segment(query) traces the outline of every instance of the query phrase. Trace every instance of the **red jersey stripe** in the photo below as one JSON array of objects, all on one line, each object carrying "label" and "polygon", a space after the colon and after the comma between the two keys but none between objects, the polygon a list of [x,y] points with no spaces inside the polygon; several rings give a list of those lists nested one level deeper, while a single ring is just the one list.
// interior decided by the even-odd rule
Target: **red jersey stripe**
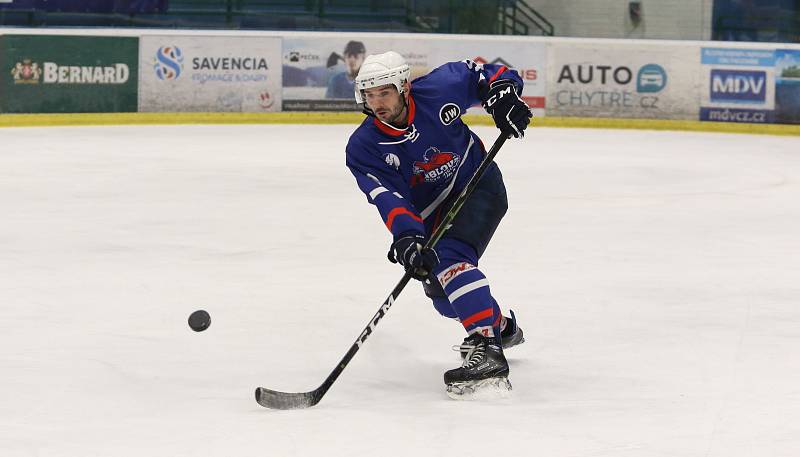
[{"label": "red jersey stripe", "polygon": [[504,65],[499,69],[497,73],[496,73],[490,78],[489,83],[491,83],[495,81],[499,76],[507,70],[507,67]]},{"label": "red jersey stripe", "polygon": [[406,208],[402,207],[397,207],[390,211],[387,217],[386,224],[387,227],[391,232],[394,221],[396,217],[404,214],[409,216],[416,221],[422,223],[422,218],[416,214]]}]

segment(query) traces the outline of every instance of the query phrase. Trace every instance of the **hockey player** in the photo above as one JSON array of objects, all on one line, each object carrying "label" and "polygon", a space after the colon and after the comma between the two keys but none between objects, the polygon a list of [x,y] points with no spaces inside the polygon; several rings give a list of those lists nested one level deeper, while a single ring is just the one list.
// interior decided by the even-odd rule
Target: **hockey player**
[{"label": "hockey player", "polygon": [[445,64],[410,82],[410,68],[399,53],[391,51],[366,58],[355,80],[355,98],[368,116],[351,136],[346,147],[346,163],[369,202],[375,205],[393,238],[388,254],[390,262],[401,264],[416,279],[422,281],[425,292],[440,314],[460,321],[468,335],[459,348],[463,357],[462,366],[444,373],[448,394],[455,399],[489,385],[508,390],[508,365],[502,350],[525,341],[513,313],[505,317],[490,292],[488,280],[478,267],[478,263],[507,208],[506,190],[497,164],[491,164],[449,228],[434,249],[422,250],[426,240],[478,167],[486,152],[481,140],[459,118],[472,105],[482,104],[502,133],[521,139],[532,115],[526,103],[519,96],[524,85],[518,74],[505,66],[477,64],[469,60]]}]

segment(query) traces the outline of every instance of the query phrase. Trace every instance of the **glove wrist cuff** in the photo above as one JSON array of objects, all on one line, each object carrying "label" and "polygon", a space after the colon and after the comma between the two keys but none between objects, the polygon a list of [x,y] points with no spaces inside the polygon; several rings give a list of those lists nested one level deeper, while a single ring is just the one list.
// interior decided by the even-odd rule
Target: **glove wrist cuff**
[{"label": "glove wrist cuff", "polygon": [[420,238],[424,240],[426,236],[422,233],[415,231],[408,231],[399,234],[395,236],[394,237],[393,241],[396,242],[404,238]]}]

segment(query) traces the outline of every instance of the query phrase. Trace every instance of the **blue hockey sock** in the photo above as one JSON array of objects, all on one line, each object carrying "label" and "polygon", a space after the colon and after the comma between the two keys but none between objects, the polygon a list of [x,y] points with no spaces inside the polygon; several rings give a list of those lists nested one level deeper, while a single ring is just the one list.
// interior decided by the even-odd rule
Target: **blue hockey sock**
[{"label": "blue hockey sock", "polygon": [[[477,268],[477,256],[474,250],[464,243],[455,240],[445,239],[438,250],[442,262],[435,273],[445,292],[447,299],[455,313],[468,333],[479,332],[486,336],[499,336],[499,328],[502,318],[499,306],[491,295],[488,281],[484,274]],[[443,303],[436,303],[437,309],[444,308]]]}]

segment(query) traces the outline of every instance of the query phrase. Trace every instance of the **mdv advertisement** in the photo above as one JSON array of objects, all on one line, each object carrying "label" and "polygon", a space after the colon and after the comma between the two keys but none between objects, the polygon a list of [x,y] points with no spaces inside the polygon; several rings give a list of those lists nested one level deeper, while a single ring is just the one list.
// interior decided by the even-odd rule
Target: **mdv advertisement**
[{"label": "mdv advertisement", "polygon": [[702,75],[704,79],[700,111],[699,116],[701,121],[730,122],[767,123],[773,122],[774,114],[774,50],[729,48],[701,48]]},{"label": "mdv advertisement", "polygon": [[699,96],[699,83],[697,75],[698,50],[691,47],[669,44],[637,45],[620,43],[613,46],[596,44],[554,43],[550,51],[547,97],[547,114],[555,116],[608,117],[637,118],[680,119],[696,118]]},{"label": "mdv advertisement", "polygon": [[144,36],[140,38],[139,110],[143,112],[272,112],[281,110],[281,39],[276,37],[171,36]]}]

